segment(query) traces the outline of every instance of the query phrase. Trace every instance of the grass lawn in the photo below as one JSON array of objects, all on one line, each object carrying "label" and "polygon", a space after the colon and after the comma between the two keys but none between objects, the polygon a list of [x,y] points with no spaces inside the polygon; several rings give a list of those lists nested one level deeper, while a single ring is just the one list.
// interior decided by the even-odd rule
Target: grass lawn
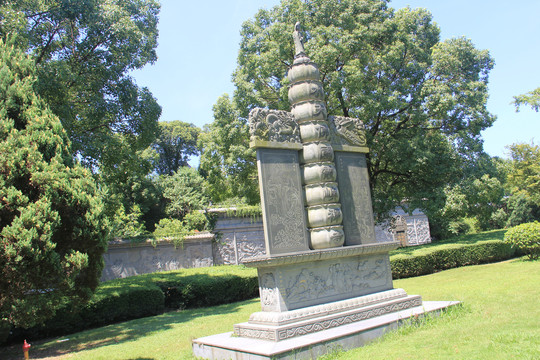
[{"label": "grass lawn", "polygon": [[[328,359],[540,359],[540,262],[517,259],[498,263],[458,268],[430,275],[394,281],[394,286],[403,288],[410,294],[421,294],[425,300],[461,300],[464,306],[451,311],[440,318],[430,319],[420,326],[411,326],[390,334],[383,339],[365,347],[345,352],[331,354]],[[260,309],[258,299],[209,308],[180,311],[108,326],[46,341],[33,343],[30,353],[31,359],[191,359],[191,340],[201,336],[230,331],[234,323],[247,321],[250,314]],[[22,355],[21,345],[8,348],[0,348],[0,359],[20,359]]]}]

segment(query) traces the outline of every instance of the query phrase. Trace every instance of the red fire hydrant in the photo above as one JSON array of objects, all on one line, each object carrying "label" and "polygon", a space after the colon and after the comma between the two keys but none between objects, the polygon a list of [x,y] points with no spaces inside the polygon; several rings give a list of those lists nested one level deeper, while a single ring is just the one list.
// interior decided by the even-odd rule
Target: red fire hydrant
[{"label": "red fire hydrant", "polygon": [[29,350],[31,346],[31,344],[28,344],[26,340],[24,340],[24,343],[22,347],[23,349],[25,360],[28,360],[29,358]]}]

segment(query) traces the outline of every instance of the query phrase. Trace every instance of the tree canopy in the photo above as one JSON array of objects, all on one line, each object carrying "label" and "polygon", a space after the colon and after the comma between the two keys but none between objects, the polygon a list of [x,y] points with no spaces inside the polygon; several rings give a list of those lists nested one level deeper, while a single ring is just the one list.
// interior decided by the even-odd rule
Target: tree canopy
[{"label": "tree canopy", "polygon": [[74,303],[87,300],[98,284],[103,264],[102,255],[106,248],[107,223],[104,216],[101,198],[90,172],[74,162],[68,137],[59,120],[33,91],[33,86],[36,80],[34,62],[12,46],[0,41],[0,310],[0,322],[5,321],[17,326],[29,327],[52,316],[57,308],[65,304],[67,298]]},{"label": "tree canopy", "polygon": [[118,1],[96,0],[12,0],[0,2],[0,38],[5,38],[11,34],[17,34],[16,46],[30,56],[36,68],[35,91],[59,118],[71,141],[74,157],[93,172],[102,189],[107,189],[106,212],[113,219],[118,212],[133,217],[132,211],[142,215],[144,222],[152,227],[157,209],[153,196],[154,190],[149,175],[154,165],[154,154],[148,150],[158,135],[158,120],[162,110],[148,89],[139,87],[130,76],[130,72],[156,60],[157,26],[160,7],[158,0],[134,0]]},{"label": "tree canopy", "polygon": [[507,184],[512,194],[522,194],[540,206],[540,146],[532,144],[522,143],[516,143],[507,147],[510,152],[511,166],[507,178]]},{"label": "tree canopy", "polygon": [[195,156],[199,154],[197,146],[197,141],[200,131],[195,125],[176,120],[168,122],[159,122],[159,135],[153,145],[159,157],[156,166],[156,170],[158,174],[163,174],[172,175],[181,167],[188,166],[188,162],[191,156]]},{"label": "tree canopy", "polygon": [[[286,73],[293,60],[294,51],[291,33],[294,25],[299,20],[305,31],[305,49],[309,57],[319,65],[329,114],[356,117],[365,123],[369,148],[368,165],[376,213],[383,214],[405,200],[411,206],[434,212],[442,208],[445,200],[444,186],[463,178],[463,164],[474,162],[482,153],[481,131],[492,125],[495,119],[486,109],[488,75],[494,64],[487,50],[477,50],[469,39],[463,38],[440,41],[438,27],[427,10],[404,8],[396,11],[387,6],[387,1],[369,0],[345,0],[337,2],[330,0],[285,0],[271,10],[262,9],[242,26],[238,65],[233,75],[236,90],[231,102],[220,98],[215,107],[215,120],[209,128],[214,142],[222,136],[230,139],[231,132],[244,140],[235,142],[234,152],[210,146],[202,149],[201,166],[207,173],[212,184],[212,174],[225,173],[243,183],[253,180],[254,158],[247,148],[247,120],[249,111],[255,107],[289,110]],[[203,161],[205,157],[216,158],[219,153],[222,158],[233,157],[237,166],[215,161],[210,167]]]},{"label": "tree canopy", "polygon": [[158,0],[138,0],[116,1],[94,0],[12,0],[3,2],[0,6],[0,36],[4,38],[9,34],[18,34],[18,46],[30,55],[36,64],[38,78],[35,85],[36,90],[60,119],[72,142],[73,150],[86,166],[94,169],[106,163],[119,164],[126,153],[146,148],[155,140],[158,128],[157,122],[162,109],[147,89],[138,87],[128,73],[156,60],[157,32],[158,15],[160,6]]},{"label": "tree canopy", "polygon": [[525,94],[519,95],[514,97],[514,102],[513,102],[516,108],[516,111],[520,111],[519,110],[522,105],[529,105],[534,111],[538,112],[540,108],[540,88],[537,88]]},{"label": "tree canopy", "polygon": [[232,101],[227,94],[218,99],[213,108],[214,114],[214,121],[203,129],[198,143],[201,150],[200,165],[199,170],[208,182],[208,193],[215,202],[222,202],[230,198],[237,198],[249,204],[259,203],[259,199],[255,153],[249,146],[249,130],[246,119],[237,108],[236,103]]}]

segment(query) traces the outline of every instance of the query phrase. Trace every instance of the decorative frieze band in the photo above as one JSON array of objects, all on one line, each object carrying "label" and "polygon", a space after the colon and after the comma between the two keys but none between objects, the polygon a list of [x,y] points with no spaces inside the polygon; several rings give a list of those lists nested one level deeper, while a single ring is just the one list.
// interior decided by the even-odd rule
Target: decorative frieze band
[{"label": "decorative frieze band", "polygon": [[342,258],[363,255],[386,253],[392,250],[397,249],[400,245],[399,241],[392,241],[394,242],[378,243],[325,249],[302,252],[288,254],[278,255],[272,257],[252,258],[247,260],[243,263],[245,266],[258,268],[269,267],[322,260]]},{"label": "decorative frieze band", "polygon": [[327,330],[332,328],[357,322],[408,309],[422,305],[422,299],[418,294],[400,299],[388,301],[384,303],[371,306],[362,307],[352,310],[312,318],[308,320],[302,321],[280,326],[264,325],[249,323],[236,324],[234,330],[235,334],[239,336],[260,339],[275,341],[280,341],[317,332]]}]

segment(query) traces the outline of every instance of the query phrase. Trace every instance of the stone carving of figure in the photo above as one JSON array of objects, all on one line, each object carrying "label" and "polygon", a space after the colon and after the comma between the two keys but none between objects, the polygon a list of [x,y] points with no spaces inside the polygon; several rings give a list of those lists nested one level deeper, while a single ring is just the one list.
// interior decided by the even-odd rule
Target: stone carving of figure
[{"label": "stone carving of figure", "polygon": [[300,22],[296,22],[295,27],[295,29],[293,33],[293,37],[295,46],[295,56],[304,53],[304,49],[303,42],[304,39],[300,29]]}]

